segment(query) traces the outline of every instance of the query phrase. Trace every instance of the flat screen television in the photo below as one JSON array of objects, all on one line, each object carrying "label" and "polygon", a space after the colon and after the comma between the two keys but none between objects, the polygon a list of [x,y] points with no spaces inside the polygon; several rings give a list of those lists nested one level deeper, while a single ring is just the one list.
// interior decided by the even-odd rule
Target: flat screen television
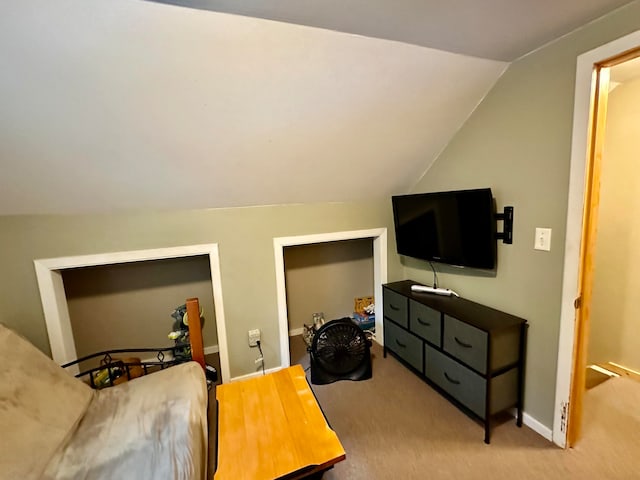
[{"label": "flat screen television", "polygon": [[398,254],[424,260],[480,269],[496,269],[496,220],[494,203],[491,188],[393,196],[392,200],[397,248]]}]

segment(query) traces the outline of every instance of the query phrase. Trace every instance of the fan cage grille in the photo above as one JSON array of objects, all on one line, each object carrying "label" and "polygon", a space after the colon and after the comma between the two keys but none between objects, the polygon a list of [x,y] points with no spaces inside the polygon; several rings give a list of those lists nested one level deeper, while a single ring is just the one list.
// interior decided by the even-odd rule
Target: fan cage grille
[{"label": "fan cage grille", "polygon": [[334,375],[344,375],[358,368],[367,358],[368,352],[366,334],[353,322],[347,320],[333,322],[326,324],[318,331],[314,337],[311,349],[318,366],[327,372]]}]

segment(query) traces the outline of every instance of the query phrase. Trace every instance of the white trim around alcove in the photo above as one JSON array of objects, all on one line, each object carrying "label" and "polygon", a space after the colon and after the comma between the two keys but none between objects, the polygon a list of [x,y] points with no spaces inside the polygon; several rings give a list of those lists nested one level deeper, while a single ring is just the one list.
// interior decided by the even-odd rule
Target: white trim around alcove
[{"label": "white trim around alcove", "polygon": [[382,345],[384,340],[382,302],[382,285],[387,282],[387,228],[379,228],[375,229],[327,233],[273,238],[274,249],[279,327],[281,368],[290,367],[289,336],[289,327],[286,296],[286,286],[284,256],[285,247],[331,242],[371,238],[373,242],[374,286],[376,329],[376,341]]},{"label": "white trim around alcove", "polygon": [[[60,365],[76,359],[77,357],[62,276],[62,270],[83,267],[97,266],[205,255],[209,256],[216,323],[221,370],[220,374],[223,382],[229,381],[230,377],[226,330],[223,303],[218,244],[204,244],[164,248],[87,255],[33,260],[35,267],[50,345],[53,360]],[[209,347],[209,351],[216,350]]]}]

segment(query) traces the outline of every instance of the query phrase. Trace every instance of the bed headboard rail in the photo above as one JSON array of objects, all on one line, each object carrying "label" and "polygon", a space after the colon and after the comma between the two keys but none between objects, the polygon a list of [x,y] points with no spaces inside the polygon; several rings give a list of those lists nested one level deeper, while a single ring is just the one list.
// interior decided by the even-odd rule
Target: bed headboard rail
[{"label": "bed headboard rail", "polygon": [[187,315],[189,320],[188,325],[192,360],[200,364],[203,369],[205,369],[205,365],[204,350],[202,332],[202,327],[200,319],[200,311],[198,298],[190,298],[186,300]]}]

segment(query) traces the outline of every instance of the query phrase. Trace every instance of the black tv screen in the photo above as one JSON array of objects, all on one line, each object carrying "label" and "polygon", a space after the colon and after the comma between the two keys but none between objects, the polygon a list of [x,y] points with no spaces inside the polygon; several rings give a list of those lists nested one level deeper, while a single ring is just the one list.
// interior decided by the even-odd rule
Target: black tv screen
[{"label": "black tv screen", "polygon": [[494,205],[491,188],[392,196],[397,249],[398,254],[425,260],[481,269],[494,269],[496,265],[496,222]]}]

